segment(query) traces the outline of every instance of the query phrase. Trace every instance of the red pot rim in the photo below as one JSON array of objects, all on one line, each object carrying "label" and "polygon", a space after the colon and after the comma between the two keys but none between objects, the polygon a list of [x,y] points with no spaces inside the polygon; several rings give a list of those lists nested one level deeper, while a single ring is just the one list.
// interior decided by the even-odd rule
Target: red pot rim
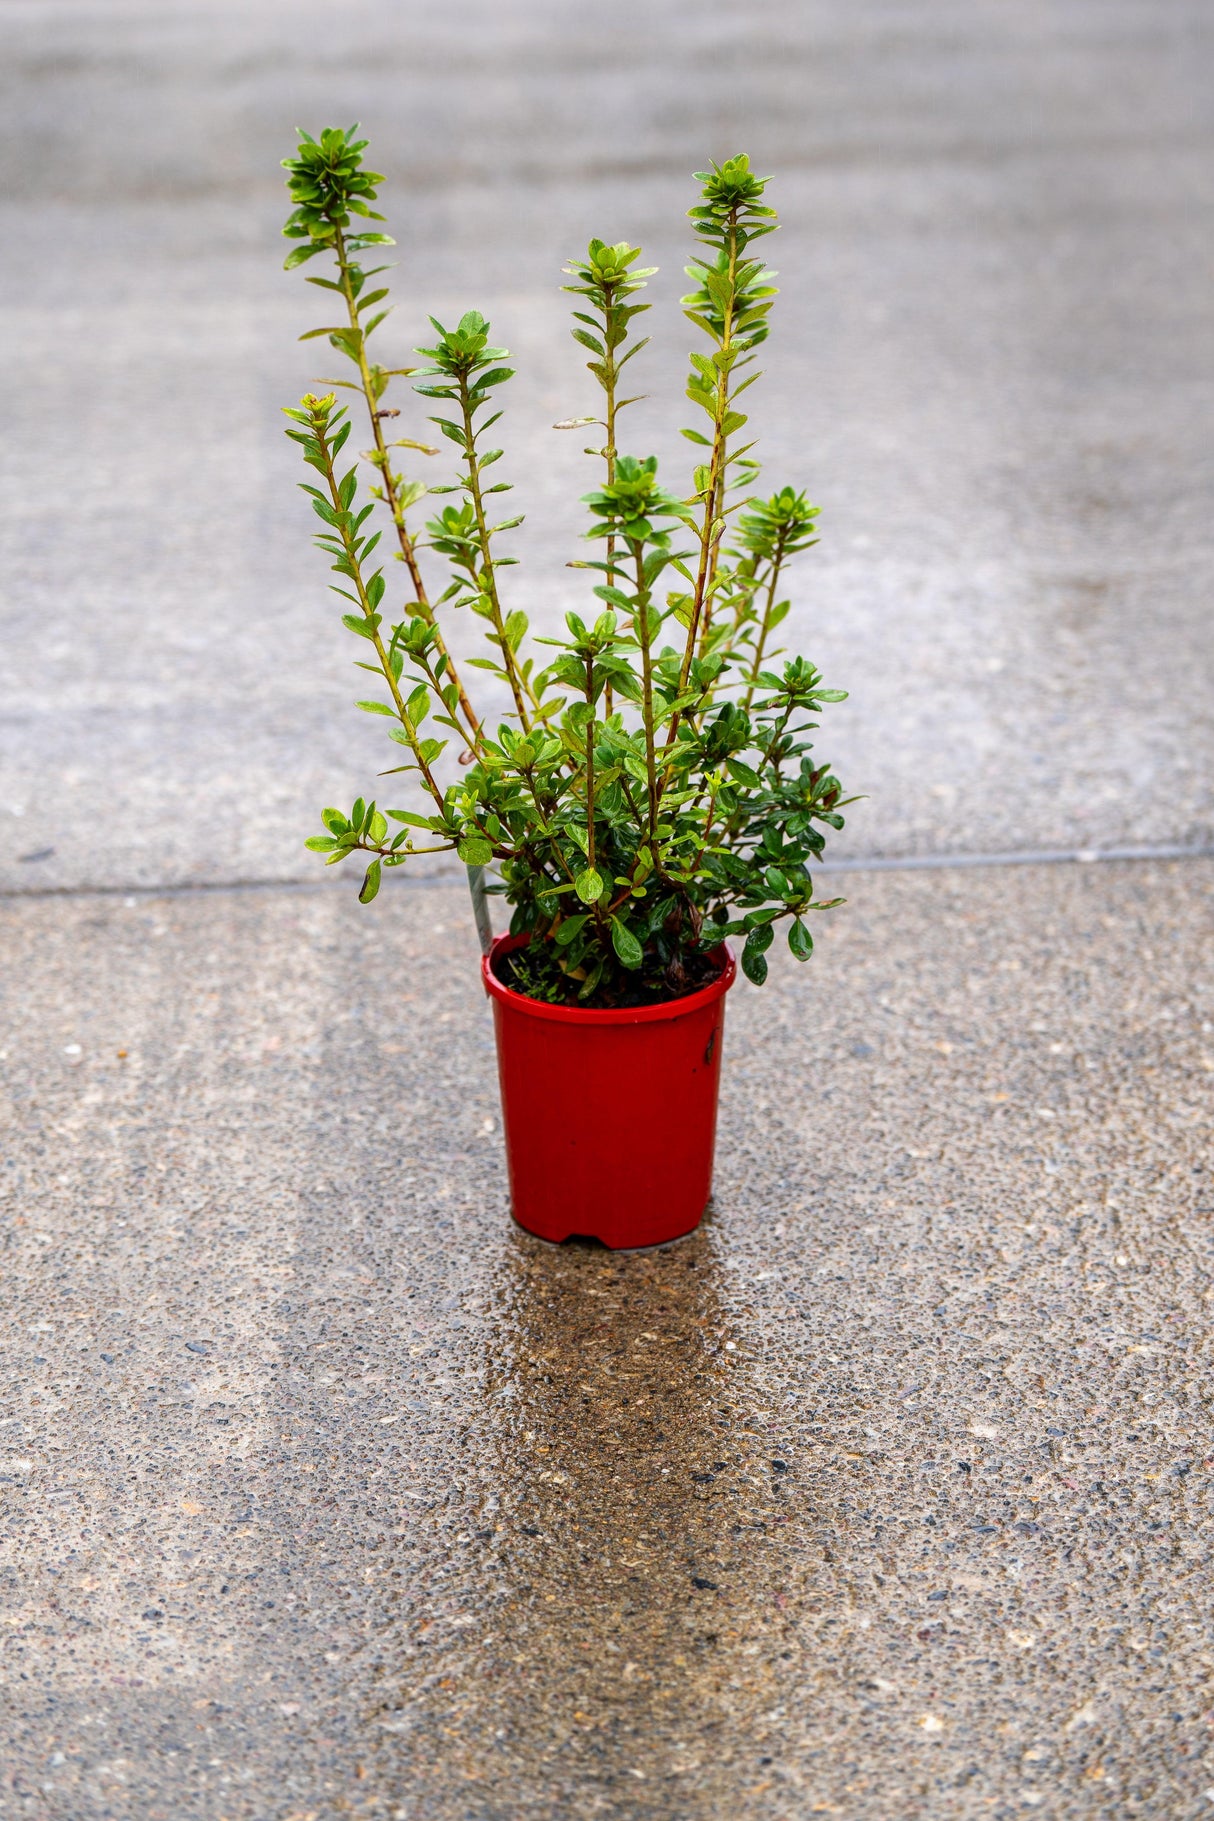
[{"label": "red pot rim", "polygon": [[589,1008],[554,1005],[527,997],[505,986],[495,975],[492,964],[497,957],[527,944],[529,935],[498,936],[482,959],[482,976],[487,994],[516,1011],[541,1019],[592,1026],[652,1023],[674,1019],[707,1006],[722,996],[732,985],[736,976],[736,962],[727,944],[723,943],[710,951],[710,957],[718,962],[719,972],[716,979],[692,994],[650,1006],[623,1008]]}]

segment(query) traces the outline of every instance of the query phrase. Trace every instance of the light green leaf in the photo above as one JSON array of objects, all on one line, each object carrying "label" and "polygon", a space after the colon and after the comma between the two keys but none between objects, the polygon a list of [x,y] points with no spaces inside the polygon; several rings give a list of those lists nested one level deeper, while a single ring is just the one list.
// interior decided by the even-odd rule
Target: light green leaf
[{"label": "light green leaf", "polygon": [[800,961],[808,960],[813,950],[813,938],[807,927],[797,918],[790,927],[788,934],[788,946],[793,955]]}]

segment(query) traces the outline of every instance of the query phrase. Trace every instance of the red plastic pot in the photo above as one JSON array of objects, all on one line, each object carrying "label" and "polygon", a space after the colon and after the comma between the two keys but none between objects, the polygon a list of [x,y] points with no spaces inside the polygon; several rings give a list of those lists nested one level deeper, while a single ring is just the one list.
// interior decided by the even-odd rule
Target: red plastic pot
[{"label": "red plastic pot", "polygon": [[711,984],[683,998],[638,1009],[594,1010],[546,1004],[512,991],[495,975],[493,961],[527,941],[526,936],[498,938],[482,962],[484,985],[493,1003],[512,1211],[520,1227],[554,1243],[575,1235],[597,1238],[610,1248],[646,1247],[678,1239],[699,1225],[710,1196],[726,993],[735,979],[736,963],[724,945],[714,952],[721,971]]}]

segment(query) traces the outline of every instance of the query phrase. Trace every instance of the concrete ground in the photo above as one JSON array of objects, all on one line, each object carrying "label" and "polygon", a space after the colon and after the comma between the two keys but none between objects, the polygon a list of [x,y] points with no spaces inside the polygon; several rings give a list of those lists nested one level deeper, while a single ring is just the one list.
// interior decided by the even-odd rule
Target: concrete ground
[{"label": "concrete ground", "polygon": [[1214,1051],[1214,864],[860,878],[808,969],[782,960],[766,988],[731,995],[714,1212],[692,1240],[641,1257],[542,1246],[511,1228],[503,1182],[491,1031],[461,893],[406,887],[375,922],[337,890],[197,894],[6,908],[10,1024],[3,1488],[7,1530],[5,1816],[300,1818],[728,1817],[1203,1816],[1209,1807],[1213,1239],[1208,1114]]},{"label": "concrete ground", "polygon": [[[0,711],[0,1257],[0,1821],[507,1821],[601,1815],[627,1821],[1199,1818],[1214,1807],[1211,1599],[1211,898],[1210,532],[1209,11],[1194,0],[887,3],[584,7],[301,0],[6,0],[0,18],[5,674]],[[592,234],[640,237],[662,267],[637,448],[677,457],[685,174],[744,144],[777,179],[783,296],[760,414],[771,481],[803,480],[823,508],[823,543],[802,564],[789,632],[851,696],[824,750],[868,800],[834,850],[850,862],[1061,850],[1158,850],[1136,863],[856,871],[811,963],[731,994],[714,1208],[697,1236],[650,1256],[540,1247],[509,1225],[490,1029],[463,887],[395,879],[368,911],[300,850],[321,803],[353,798],[388,760],[359,716],[277,412],[314,378],[309,291],[281,270],[279,171],[294,125],[366,123],[403,260],[393,348],[403,357],[435,313],[482,306],[520,365],[507,433],[524,527],[519,587],[539,623],[566,605],[582,477],[547,425],[588,405],[556,287],[563,258]]]},{"label": "concrete ground", "polygon": [[[769,245],[783,288],[754,405],[768,485],[802,484],[821,508],[822,543],[796,569],[788,638],[852,695],[825,737],[848,788],[869,794],[852,819],[850,852],[886,855],[1214,840],[1210,515],[1214,340],[1211,13],[1204,0],[918,0],[768,0],[759,12],[721,0],[618,0],[609,20],[565,0],[467,0],[459,11],[403,0],[4,0],[0,65],[0,317],[4,325],[4,699],[0,707],[0,883],[13,889],[315,876],[301,843],[324,803],[353,801],[387,762],[383,737],[350,703],[360,693],[279,412],[334,366],[326,346],[294,339],[325,320],[316,290],[282,269],[282,171],[297,125],[363,121],[398,244],[397,312],[380,333],[388,363],[404,364],[438,317],[481,307],[519,367],[502,432],[513,505],[527,514],[511,594],[541,627],[579,597],[569,571],[597,468],[552,422],[595,408],[560,290],[562,264],[593,235],[642,241],[654,264],[652,346],[631,368],[649,401],[621,419],[631,446],[687,486],[686,326],[679,313],[693,171],[744,146],[765,173],[785,225]],[[421,403],[402,392],[402,434],[429,435]]]}]

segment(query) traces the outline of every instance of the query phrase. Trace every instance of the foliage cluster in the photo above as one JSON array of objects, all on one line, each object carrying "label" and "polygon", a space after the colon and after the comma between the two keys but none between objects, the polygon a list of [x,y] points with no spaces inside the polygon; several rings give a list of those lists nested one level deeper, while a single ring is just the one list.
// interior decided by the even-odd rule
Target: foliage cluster
[{"label": "foliage cluster", "polygon": [[[777,924],[798,960],[813,950],[806,915],[839,902],[815,900],[811,871],[847,800],[829,766],[814,757],[810,738],[821,706],[843,699],[804,657],[781,658],[774,639],[790,605],[783,592],[788,561],[815,543],[816,509],[792,486],[756,495],[758,470],[740,401],[754,381],[776,289],[755,248],[778,224],[745,155],[696,175],[701,190],[690,214],[697,244],[683,311],[702,339],[687,376],[694,464],[689,489],[672,493],[660,481],[656,462],[618,449],[624,368],[647,343],[634,333],[647,278],[639,248],[594,240],[566,269],[576,337],[602,395],[599,412],[555,427],[599,429],[600,484],[588,494],[590,554],[569,567],[589,572],[588,607],[568,612],[562,637],[537,639],[508,587],[502,541],[522,519],[495,516],[510,485],[492,475],[503,450],[488,445],[512,371],[476,310],[448,329],[436,320],[422,368],[388,368],[372,360],[369,343],[390,309],[383,267],[362,263],[390,238],[372,228],[381,177],[362,163],[366,144],[353,128],[306,135],[285,165],[291,198],[289,268],[323,257],[328,272],[308,280],[332,296],[337,321],[311,331],[348,359],[356,373],[302,399],[288,429],[316,478],[306,483],[361,659],[382,688],[357,706],[385,720],[423,794],[421,809],[386,809],[360,797],[348,812],[330,808],[310,846],[334,864],[357,852],[368,860],[360,898],[374,898],[383,872],[421,853],[455,851],[470,867],[493,867],[494,888],[512,905],[512,931],[529,933],[529,991],[594,1006],[678,993],[722,936],[741,936],[743,971],[761,984]],[[428,486],[399,472],[397,450],[437,451],[391,431],[399,411],[384,402],[396,377],[409,377],[459,464],[454,482]],[[354,392],[371,425],[367,484],[344,454],[352,424],[338,391]],[[477,715],[462,672],[489,671],[511,711],[492,729]],[[448,638],[452,614],[481,620],[485,654],[456,664]],[[388,528],[408,577],[406,605],[392,605],[379,543]],[[419,527],[409,515],[424,496],[453,496]],[[441,592],[428,591],[422,562],[443,568]]]}]

